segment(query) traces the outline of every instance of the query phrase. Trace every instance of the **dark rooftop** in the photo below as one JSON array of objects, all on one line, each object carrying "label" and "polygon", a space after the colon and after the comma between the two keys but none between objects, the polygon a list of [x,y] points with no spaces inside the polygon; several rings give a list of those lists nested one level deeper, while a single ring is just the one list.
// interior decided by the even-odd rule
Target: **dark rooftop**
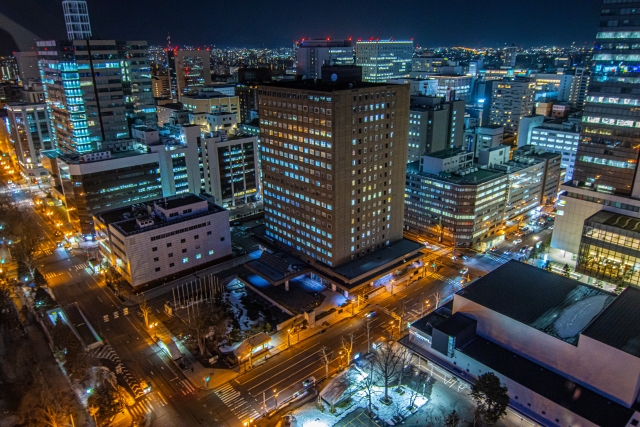
[{"label": "dark rooftop", "polygon": [[634,410],[625,407],[588,388],[576,383],[571,380],[482,337],[477,336],[458,350],[492,370],[520,384],[538,394],[599,426],[616,427],[625,427],[634,414]]},{"label": "dark rooftop", "polygon": [[437,325],[433,325],[436,329],[445,334],[449,336],[457,336],[461,332],[465,330],[470,326],[477,323],[477,321],[459,312],[454,314],[448,318]]},{"label": "dark rooftop", "polygon": [[162,107],[175,110],[181,110],[182,108],[182,104],[180,103],[166,103],[164,104],[159,105],[156,107]]},{"label": "dark rooftop", "polygon": [[616,295],[585,284],[517,261],[512,260],[473,282],[456,294],[521,323],[529,326],[570,344],[577,345],[579,334],[615,299]]},{"label": "dark rooftop", "polygon": [[420,161],[416,161],[407,164],[407,174],[422,176],[441,181],[459,185],[478,185],[491,180],[502,177],[506,177],[506,172],[483,169],[479,168],[475,163],[473,166],[478,168],[477,172],[469,173],[463,176],[450,173],[446,173],[444,176],[425,173],[420,170]]},{"label": "dark rooftop", "polygon": [[612,212],[604,211],[600,211],[587,219],[586,221],[600,224],[612,227],[640,233],[640,219]]},{"label": "dark rooftop", "polygon": [[451,314],[449,313],[446,315],[441,313],[439,309],[417,320],[411,324],[411,328],[412,327],[419,330],[429,336],[432,336],[433,327],[437,327],[443,322],[449,318]]},{"label": "dark rooftop", "polygon": [[471,154],[473,153],[468,151],[460,148],[450,148],[446,149],[431,153],[427,155],[429,157],[441,159],[443,159],[462,154]]},{"label": "dark rooftop", "polygon": [[196,195],[191,193],[169,197],[162,200],[162,202],[156,201],[155,202],[165,209],[169,210],[188,205],[201,202],[206,201],[206,200]]},{"label": "dark rooftop", "polygon": [[640,357],[640,319],[637,314],[640,306],[640,289],[630,286],[623,291],[587,328],[582,334],[593,339],[637,357]]},{"label": "dark rooftop", "polygon": [[[198,211],[185,215],[178,216],[177,218],[168,220],[158,216],[151,217],[147,207],[156,204],[162,207],[166,205],[166,209],[174,209],[182,206],[186,206],[207,200],[193,194],[189,193],[161,199],[154,200],[123,207],[108,210],[97,213],[95,216],[99,221],[106,225],[112,224],[120,230],[124,235],[135,234],[141,231],[148,231],[179,222],[193,219],[201,216],[224,211],[223,208],[207,201],[207,211]],[[136,219],[153,219],[155,224],[143,228],[139,228]]]},{"label": "dark rooftop", "polygon": [[274,82],[267,84],[259,84],[263,87],[269,87],[301,90],[299,89],[327,92],[331,92],[356,89],[371,88],[393,87],[397,89],[404,86],[399,85],[384,83],[354,82],[325,82],[321,80],[306,79],[301,81],[288,81]]},{"label": "dark rooftop", "polygon": [[407,239],[403,239],[386,246],[382,249],[377,250],[365,256],[333,268],[332,269],[335,273],[347,279],[352,279],[366,274],[395,260],[409,255],[425,247],[421,244]]}]

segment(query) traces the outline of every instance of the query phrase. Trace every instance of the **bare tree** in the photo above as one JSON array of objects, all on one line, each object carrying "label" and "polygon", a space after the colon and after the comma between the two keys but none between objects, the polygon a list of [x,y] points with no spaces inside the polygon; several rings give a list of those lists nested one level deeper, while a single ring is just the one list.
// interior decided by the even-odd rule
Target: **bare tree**
[{"label": "bare tree", "polygon": [[30,277],[34,277],[37,261],[42,257],[41,244],[41,236],[37,227],[29,226],[36,221],[31,214],[23,213],[23,222],[20,226],[16,226],[16,241],[11,247],[11,253],[18,263],[28,271]]},{"label": "bare tree", "polygon": [[358,390],[362,392],[363,395],[367,402],[368,415],[373,415],[373,406],[372,402],[374,397],[375,392],[375,388],[377,385],[374,375],[374,371],[372,363],[368,361],[364,361],[362,365],[359,369],[360,373],[360,377],[354,383]]},{"label": "bare tree", "polygon": [[29,389],[21,401],[19,411],[23,425],[31,427],[67,427],[71,424],[69,415],[72,409],[73,403],[72,399],[69,393],[47,386],[40,378],[35,381]]},{"label": "bare tree", "polygon": [[[226,326],[226,319],[225,314],[219,307],[202,304],[194,316],[192,321],[189,325],[190,330],[193,332],[199,350],[200,356],[204,356],[206,348],[206,338],[210,335],[212,327],[219,332],[222,331],[222,326]],[[251,337],[246,341],[251,343]],[[250,358],[253,349],[251,347]]]},{"label": "bare tree", "polygon": [[384,396],[383,401],[388,404],[391,403],[388,392],[390,386],[399,379],[400,373],[404,368],[406,359],[403,349],[407,349],[392,341],[385,341],[379,345],[374,354],[374,356],[371,360],[373,367],[374,374],[380,383],[384,388]]},{"label": "bare tree", "polygon": [[413,353],[403,346],[398,346],[397,351],[399,362],[401,365],[400,370],[398,374],[398,386],[401,386],[402,384],[403,377],[411,373],[414,369],[412,365],[413,357]]},{"label": "bare tree", "polygon": [[347,357],[346,366],[348,367],[350,363],[352,350],[353,350],[353,333],[349,335],[349,339],[345,339],[344,335],[341,338],[342,348],[346,353]]},{"label": "bare tree", "polygon": [[139,305],[139,311],[143,318],[145,323],[145,327],[148,328],[149,326],[149,317],[152,312],[152,308],[148,303],[145,296],[143,298]]}]

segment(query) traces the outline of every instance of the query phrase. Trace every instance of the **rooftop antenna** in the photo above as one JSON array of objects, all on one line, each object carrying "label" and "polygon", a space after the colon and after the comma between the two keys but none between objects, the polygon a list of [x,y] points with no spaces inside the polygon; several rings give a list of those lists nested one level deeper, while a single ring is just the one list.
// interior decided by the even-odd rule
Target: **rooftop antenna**
[{"label": "rooftop antenna", "polygon": [[171,47],[171,42],[170,33],[168,32],[167,38],[168,50],[172,50]]}]

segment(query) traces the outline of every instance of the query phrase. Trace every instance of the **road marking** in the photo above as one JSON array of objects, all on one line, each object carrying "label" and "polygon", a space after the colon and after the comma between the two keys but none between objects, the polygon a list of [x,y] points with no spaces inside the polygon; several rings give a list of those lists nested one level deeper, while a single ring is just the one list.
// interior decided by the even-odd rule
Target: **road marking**
[{"label": "road marking", "polygon": [[123,313],[124,315],[128,315],[129,314],[129,310],[126,306],[124,309],[123,307]]},{"label": "road marking", "polygon": [[189,380],[186,379],[179,382],[185,389],[186,387],[186,392],[183,390],[182,389],[183,395],[191,394],[198,390],[193,386]]},{"label": "road marking", "polygon": [[116,310],[113,314],[114,319],[120,318],[119,317],[119,312],[117,311]]},{"label": "road marking", "polygon": [[221,400],[240,421],[246,420],[248,418],[255,419],[259,417],[259,413],[240,395],[240,392],[236,391],[230,383],[228,383],[214,390],[214,394]]},{"label": "road marking", "polygon": [[105,315],[104,314],[103,319],[105,323],[108,322],[109,322],[109,316],[107,315]]},{"label": "road marking", "polygon": [[[312,348],[320,344],[319,342],[299,353],[268,369],[254,376],[246,381],[242,382],[235,380],[238,384],[245,384],[257,378],[278,367],[283,364],[288,363],[292,358],[297,356],[306,352]],[[320,352],[320,350],[318,350],[306,357],[300,360],[293,365],[292,366],[303,361],[308,358]]]}]

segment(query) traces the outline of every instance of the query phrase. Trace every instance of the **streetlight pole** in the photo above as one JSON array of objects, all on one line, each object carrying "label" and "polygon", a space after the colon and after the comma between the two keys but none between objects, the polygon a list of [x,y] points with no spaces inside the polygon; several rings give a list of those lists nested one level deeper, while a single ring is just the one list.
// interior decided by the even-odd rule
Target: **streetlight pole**
[{"label": "streetlight pole", "polygon": [[277,393],[277,389],[273,389],[274,395],[275,407],[276,411],[278,408],[278,404],[277,399],[278,395]]},{"label": "streetlight pole", "polygon": [[424,309],[425,303],[427,307],[427,311],[428,313],[428,308],[430,304],[428,299],[425,302],[421,304],[421,317],[425,316],[424,315]]},{"label": "streetlight pole", "polygon": [[287,331],[288,343],[288,347],[291,347],[291,329],[288,329]]}]

